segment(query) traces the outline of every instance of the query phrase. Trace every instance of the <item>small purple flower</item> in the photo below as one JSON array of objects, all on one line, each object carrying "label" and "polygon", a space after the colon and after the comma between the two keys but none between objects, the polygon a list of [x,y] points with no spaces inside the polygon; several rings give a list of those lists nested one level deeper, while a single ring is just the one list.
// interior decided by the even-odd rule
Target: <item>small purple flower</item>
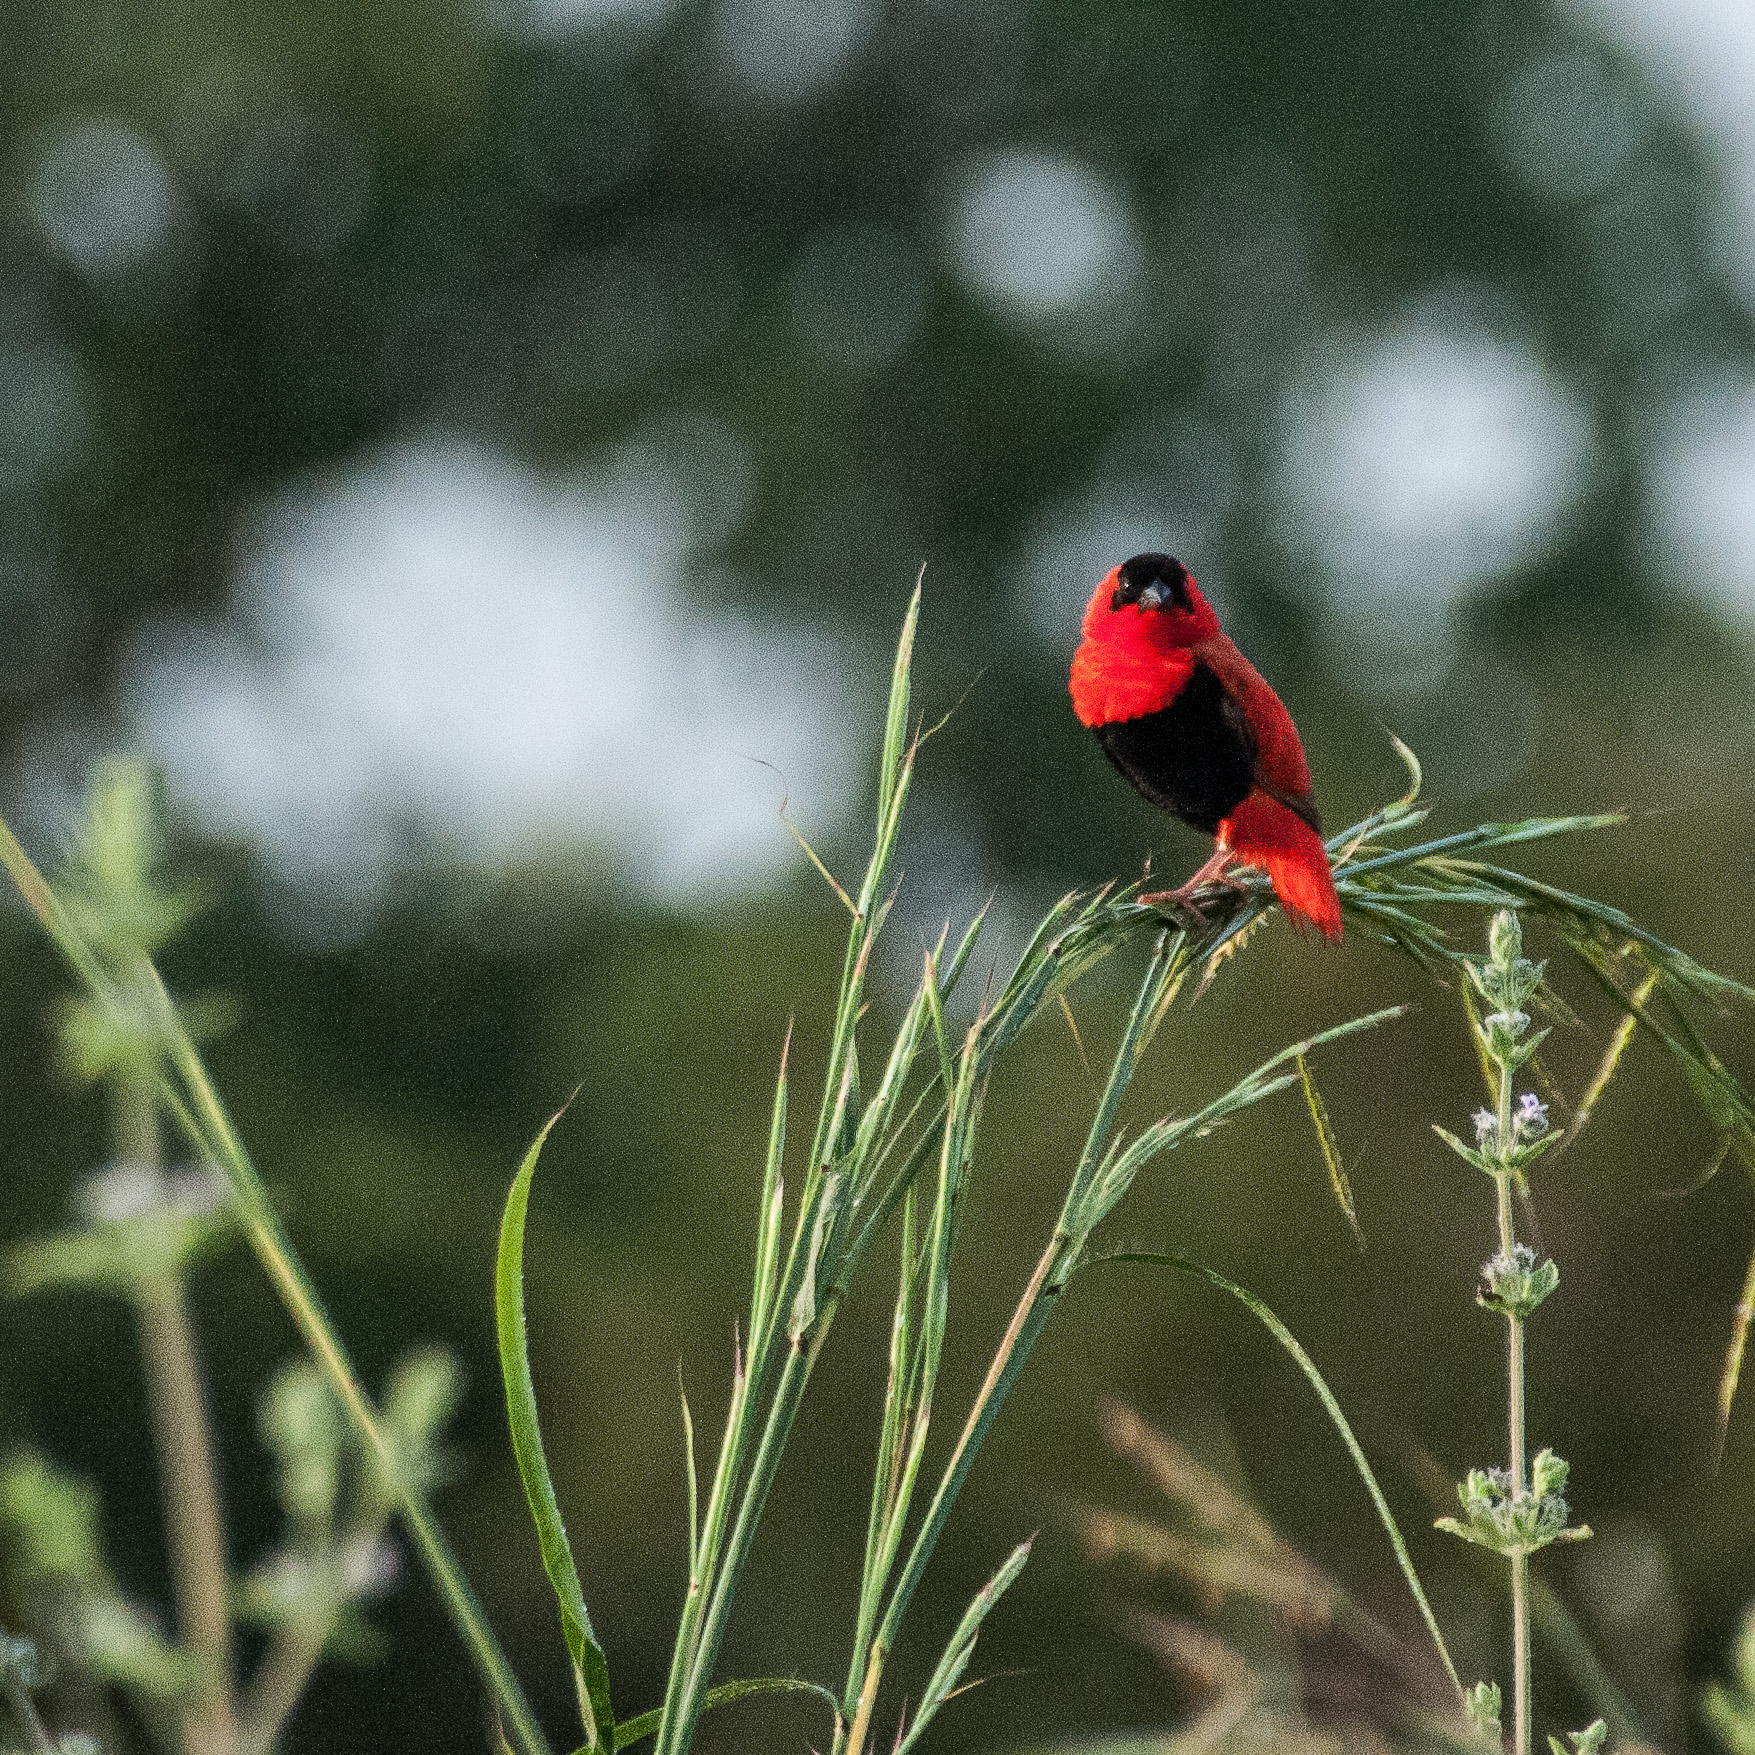
[{"label": "small purple flower", "polygon": [[1523,1093],[1519,1099],[1516,1122],[1521,1131],[1531,1134],[1540,1134],[1546,1132],[1548,1127],[1548,1106],[1533,1093]]}]

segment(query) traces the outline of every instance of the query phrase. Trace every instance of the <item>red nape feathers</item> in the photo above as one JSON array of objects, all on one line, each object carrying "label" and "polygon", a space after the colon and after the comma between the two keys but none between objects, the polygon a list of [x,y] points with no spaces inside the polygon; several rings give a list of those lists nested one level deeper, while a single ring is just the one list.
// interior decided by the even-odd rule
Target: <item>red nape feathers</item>
[{"label": "red nape feathers", "polygon": [[1311,920],[1331,941],[1342,937],[1341,911],[1321,837],[1308,766],[1295,726],[1279,698],[1225,635],[1194,579],[1180,562],[1161,554],[1142,554],[1111,570],[1088,602],[1069,684],[1076,714],[1095,734],[1113,763],[1147,799],[1215,838],[1216,854],[1181,888],[1145,899],[1179,904],[1234,862],[1265,870],[1290,918]]}]

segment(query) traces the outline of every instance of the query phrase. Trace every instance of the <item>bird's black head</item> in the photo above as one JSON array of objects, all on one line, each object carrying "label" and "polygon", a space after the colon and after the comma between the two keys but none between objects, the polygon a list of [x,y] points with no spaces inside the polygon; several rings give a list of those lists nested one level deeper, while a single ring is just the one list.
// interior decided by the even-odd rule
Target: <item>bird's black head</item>
[{"label": "bird's black head", "polygon": [[1118,568],[1111,603],[1112,611],[1136,603],[1145,608],[1156,609],[1172,607],[1186,611],[1192,609],[1189,572],[1180,561],[1165,554],[1148,552],[1132,557]]}]

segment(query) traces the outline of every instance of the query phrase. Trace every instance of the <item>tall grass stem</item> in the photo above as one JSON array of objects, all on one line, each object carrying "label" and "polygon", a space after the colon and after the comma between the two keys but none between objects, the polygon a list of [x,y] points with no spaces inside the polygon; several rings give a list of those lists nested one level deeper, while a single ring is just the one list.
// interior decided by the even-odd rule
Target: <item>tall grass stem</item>
[{"label": "tall grass stem", "polygon": [[[200,1668],[199,1689],[184,1712],[183,1729],[189,1755],[233,1755],[237,1742],[232,1676],[229,1586],[222,1507],[211,1421],[182,1267],[176,1266],[137,1286],[133,1301],[140,1339],[143,1373],[154,1434],[179,1637]],[[112,1083],[112,1131],[117,1160],[157,1184],[163,1182],[162,1135],[153,1082],[124,1071]]]}]

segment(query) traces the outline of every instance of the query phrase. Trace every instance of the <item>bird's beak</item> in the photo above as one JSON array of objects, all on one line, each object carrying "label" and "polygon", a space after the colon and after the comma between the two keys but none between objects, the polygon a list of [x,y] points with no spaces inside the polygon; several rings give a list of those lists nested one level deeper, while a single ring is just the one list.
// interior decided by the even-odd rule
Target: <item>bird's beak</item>
[{"label": "bird's beak", "polygon": [[1144,589],[1137,600],[1140,607],[1145,609],[1158,610],[1163,608],[1171,601],[1171,594],[1167,585],[1161,580],[1156,580]]}]

